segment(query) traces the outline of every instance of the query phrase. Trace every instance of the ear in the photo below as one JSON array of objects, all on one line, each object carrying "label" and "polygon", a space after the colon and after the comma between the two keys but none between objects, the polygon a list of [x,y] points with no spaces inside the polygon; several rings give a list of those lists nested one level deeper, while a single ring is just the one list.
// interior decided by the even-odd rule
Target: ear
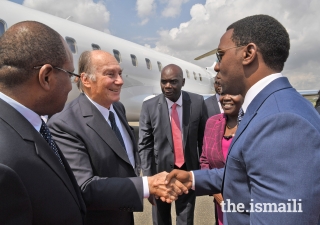
[{"label": "ear", "polygon": [[85,88],[90,88],[91,86],[91,82],[88,76],[86,76],[86,73],[81,73],[80,75],[81,77],[80,78],[83,86],[87,87]]},{"label": "ear", "polygon": [[45,64],[40,68],[38,76],[40,86],[44,89],[44,90],[49,91],[52,86],[55,82],[54,72],[53,71],[53,67],[49,64]]},{"label": "ear", "polygon": [[245,48],[243,54],[243,59],[244,57],[243,64],[244,65],[248,65],[254,61],[256,59],[257,55],[257,49],[258,51],[256,44],[252,43],[249,43]]},{"label": "ear", "polygon": [[185,82],[185,78],[183,78],[182,86],[184,86]]}]

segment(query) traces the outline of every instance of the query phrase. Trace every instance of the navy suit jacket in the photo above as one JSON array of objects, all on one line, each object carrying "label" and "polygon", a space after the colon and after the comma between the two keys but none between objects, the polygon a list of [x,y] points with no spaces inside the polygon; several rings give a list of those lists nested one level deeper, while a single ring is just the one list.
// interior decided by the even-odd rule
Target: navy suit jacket
[{"label": "navy suit jacket", "polygon": [[[236,204],[241,202],[244,206],[244,212],[238,211],[224,213],[224,224],[293,224],[297,225],[312,224],[317,224],[320,212],[320,175],[319,171],[320,159],[320,117],[311,104],[298,93],[290,84],[287,78],[283,77],[275,80],[265,87],[253,100],[248,107],[230,147],[222,181],[221,176],[224,169],[195,171],[195,186],[197,195],[212,194],[223,186],[223,195],[225,200]],[[274,203],[278,208],[282,205],[288,210],[287,204],[292,203],[294,198],[300,204],[303,212],[265,212],[257,212],[259,207],[263,210],[270,207],[265,203]],[[300,210],[298,203],[295,209]]]}]

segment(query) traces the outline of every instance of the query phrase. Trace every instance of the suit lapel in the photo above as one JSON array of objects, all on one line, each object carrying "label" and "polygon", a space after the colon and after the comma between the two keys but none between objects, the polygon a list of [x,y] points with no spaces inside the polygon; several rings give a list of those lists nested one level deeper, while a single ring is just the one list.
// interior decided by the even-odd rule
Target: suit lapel
[{"label": "suit lapel", "polygon": [[[79,187],[74,187],[64,167],[60,163],[57,157],[53,151],[45,140],[24,117],[12,107],[1,99],[0,98],[1,113],[4,120],[26,141],[30,141],[34,143],[35,150],[37,155],[47,164],[62,181],[65,185],[75,200],[80,208],[81,208],[77,194],[75,192],[75,188]],[[64,165],[70,169],[70,168],[67,162],[64,160]],[[59,150],[60,157],[64,159],[63,155]]]},{"label": "suit lapel", "polygon": [[186,144],[188,135],[189,125],[190,117],[192,112],[191,111],[191,101],[189,96],[187,92],[182,91],[182,95],[183,105],[182,104],[183,110],[183,114],[182,118],[183,124],[182,126],[183,130],[183,149],[185,149]]},{"label": "suit lapel", "polygon": [[171,129],[170,119],[169,117],[168,106],[166,100],[165,101],[165,96],[162,94],[159,101],[158,106],[160,118],[160,122],[163,127],[163,131],[165,132],[170,145],[173,150],[172,130]]},{"label": "suit lapel", "polygon": [[126,151],[121,144],[116,135],[108,123],[100,112],[88,99],[83,93],[79,98],[79,104],[81,108],[82,116],[83,116],[86,123],[92,130],[98,134],[101,138],[118,156],[131,165]]}]

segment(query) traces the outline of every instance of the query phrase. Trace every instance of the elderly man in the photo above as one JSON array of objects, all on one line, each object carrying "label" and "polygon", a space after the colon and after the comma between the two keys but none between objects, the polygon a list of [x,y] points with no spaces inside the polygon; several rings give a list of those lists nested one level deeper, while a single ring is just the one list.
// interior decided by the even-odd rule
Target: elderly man
[{"label": "elderly man", "polygon": [[139,178],[140,162],[134,135],[127,122],[124,106],[119,102],[121,88],[123,84],[122,71],[116,59],[109,53],[99,50],[84,52],[79,58],[79,72],[81,77],[78,81],[78,86],[82,92],[80,96],[67,105],[62,112],[55,115],[49,120],[48,124],[54,137],[70,165],[80,188],[88,210],[85,224],[99,224],[118,225],[133,224],[133,211],[142,211],[143,205],[143,197],[148,197],[150,193],[170,198],[170,192],[174,200],[176,194],[166,189],[164,185],[160,186],[154,181],[163,177],[163,184],[165,174],[147,178]]},{"label": "elderly man", "polygon": [[[165,171],[169,172],[175,168],[183,170],[191,170],[199,168],[199,156],[201,155],[205,123],[207,119],[207,113],[203,97],[197,94],[186,92],[181,90],[185,81],[181,67],[174,64],[170,64],[162,69],[160,83],[163,94],[148,100],[143,103],[140,117],[139,136],[139,153],[141,158],[143,175],[153,175],[159,172]],[[195,200],[195,193],[192,191],[187,195],[180,196],[175,203],[177,219],[177,224],[193,224]],[[154,224],[165,225],[171,224],[171,204],[156,200],[153,209],[153,220]]]},{"label": "elderly man", "polygon": [[18,23],[9,28],[0,39],[0,169],[0,224],[13,225],[41,224],[64,225],[80,225],[84,223],[85,206],[75,179],[69,166],[63,155],[52,140],[50,133],[45,123],[41,120],[40,115],[51,115],[62,110],[71,87],[70,75],[74,69],[72,55],[66,43],[58,33],[45,25],[37,22],[28,21]]},{"label": "elderly man", "polygon": [[205,100],[205,104],[207,108],[208,116],[209,117],[222,113],[223,113],[223,110],[221,106],[220,100],[219,100],[221,92],[221,86],[218,81],[218,76],[216,75],[214,79],[214,87],[216,94],[212,96],[211,96]]},{"label": "elderly man", "polygon": [[287,78],[283,76],[281,72],[288,57],[290,45],[289,36],[285,28],[275,19],[266,15],[255,15],[240,20],[230,25],[220,40],[217,55],[219,61],[215,67],[219,77],[223,92],[233,94],[242,94],[245,98],[242,108],[243,113],[239,114],[239,126],[230,148],[224,170],[212,170],[194,171],[194,180],[191,172],[184,172],[174,171],[167,178],[176,177],[183,181],[194,182],[196,194],[200,195],[217,193],[223,187],[224,205],[224,224],[293,224],[297,225],[312,224],[317,224],[320,212],[320,175],[319,171],[320,159],[320,118],[310,102],[303,98],[290,84]]}]

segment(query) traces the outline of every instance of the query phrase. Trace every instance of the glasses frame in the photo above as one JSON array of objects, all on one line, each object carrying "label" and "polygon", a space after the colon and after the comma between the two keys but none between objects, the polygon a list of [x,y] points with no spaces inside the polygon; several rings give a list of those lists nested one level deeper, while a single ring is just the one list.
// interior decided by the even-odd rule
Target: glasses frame
[{"label": "glasses frame", "polygon": [[[77,74],[61,68],[59,67],[58,67],[51,65],[54,69],[57,69],[61,71],[65,72],[69,74],[69,78],[72,78],[74,76],[80,78],[81,76]],[[42,66],[36,66],[32,68],[34,69],[39,69],[45,65],[40,65]]]},{"label": "glasses frame", "polygon": [[220,50],[219,49],[216,53],[217,61],[218,62],[220,63],[222,59],[222,56],[224,56],[219,54],[223,53],[227,52],[226,51],[231,49],[238,48],[246,46],[247,45],[244,45],[240,46],[235,46],[228,48]]}]

